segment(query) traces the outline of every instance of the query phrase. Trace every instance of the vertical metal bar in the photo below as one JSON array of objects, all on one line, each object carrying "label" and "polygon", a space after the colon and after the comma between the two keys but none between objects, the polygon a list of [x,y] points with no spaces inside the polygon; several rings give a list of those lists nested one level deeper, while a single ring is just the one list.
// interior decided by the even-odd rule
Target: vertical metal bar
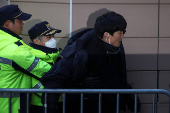
[{"label": "vertical metal bar", "polygon": [[[159,80],[160,76],[159,63],[160,51],[159,47],[160,49],[160,0],[158,0],[158,35],[157,33],[158,37],[157,41],[158,39],[157,46],[158,44],[157,49],[157,89],[159,89],[160,78]],[[158,96],[160,95],[157,95],[157,103],[159,101],[159,97]],[[156,111],[157,113],[157,108]]]},{"label": "vertical metal bar", "polygon": [[116,113],[119,113],[119,93],[117,93],[117,104]]},{"label": "vertical metal bar", "polygon": [[29,113],[29,93],[27,93],[27,113]]},{"label": "vertical metal bar", "polygon": [[10,5],[10,0],[8,0],[8,5]]},{"label": "vertical metal bar", "polygon": [[169,113],[170,113],[170,96],[169,98]]},{"label": "vertical metal bar", "polygon": [[44,105],[45,109],[45,113],[47,113],[47,93],[45,93],[45,101]]},{"label": "vertical metal bar", "polygon": [[153,95],[153,113],[155,113],[155,99],[156,95],[154,93]]},{"label": "vertical metal bar", "polygon": [[135,94],[135,104],[134,113],[137,113],[137,94]]},{"label": "vertical metal bar", "polygon": [[99,104],[98,113],[101,113],[101,109],[102,99],[102,94],[100,92],[99,97]]},{"label": "vertical metal bar", "polygon": [[[160,30],[160,0],[158,0],[158,40],[157,53],[157,61],[159,60],[159,44]],[[158,70],[158,65],[159,67],[158,63],[160,62],[157,62],[157,70]]]},{"label": "vertical metal bar", "polygon": [[[159,54],[160,50],[159,52],[160,48],[159,50],[160,46],[160,0],[158,0],[158,40],[157,53],[157,88],[159,89],[160,78],[159,80],[160,77],[160,73],[159,70],[160,72],[159,67],[159,59],[160,55],[159,57],[160,52]],[[157,102],[159,101],[158,98],[159,99],[157,94]],[[157,113],[157,108],[156,111]],[[168,112],[170,113],[170,111]],[[169,109],[170,109],[170,108],[169,107]]]},{"label": "vertical metal bar", "polygon": [[9,93],[9,113],[11,113],[11,93]]},{"label": "vertical metal bar", "polygon": [[72,0],[70,0],[70,34],[69,38],[71,38],[72,34]]},{"label": "vertical metal bar", "polygon": [[66,100],[65,95],[66,97],[65,93],[62,94],[63,100],[63,113],[65,113],[66,104]]},{"label": "vertical metal bar", "polygon": [[81,93],[81,108],[80,113],[83,113],[83,93]]}]

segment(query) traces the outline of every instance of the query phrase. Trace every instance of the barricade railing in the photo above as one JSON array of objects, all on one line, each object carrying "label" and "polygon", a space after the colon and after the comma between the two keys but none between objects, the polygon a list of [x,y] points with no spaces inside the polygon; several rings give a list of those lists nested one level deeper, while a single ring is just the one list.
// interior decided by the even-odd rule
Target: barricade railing
[{"label": "barricade railing", "polygon": [[[119,113],[119,98],[120,94],[135,94],[135,98],[134,113],[137,113],[137,98],[138,94],[153,94],[153,100],[152,105],[153,103],[152,109],[152,113],[155,113],[155,104],[156,94],[164,94],[168,96],[169,98],[170,99],[170,92],[166,90],[162,89],[12,89],[0,88],[0,93],[6,92],[4,93],[9,93],[9,113],[11,113],[11,97],[12,93],[27,93],[27,113],[29,113],[29,98],[30,93],[45,93],[45,105],[44,103],[45,111],[43,112],[47,113],[47,98],[46,98],[48,93],[61,93],[63,98],[63,113],[65,113],[65,109],[66,99],[65,94],[68,93],[76,93],[81,94],[81,100],[80,105],[81,103],[80,112],[81,113],[83,113],[83,103],[84,97],[83,99],[84,93],[93,94],[99,94],[99,103],[98,112],[101,113],[101,110],[102,94],[117,94],[117,102],[116,113]],[[169,101],[169,113],[170,113],[170,100]]]}]

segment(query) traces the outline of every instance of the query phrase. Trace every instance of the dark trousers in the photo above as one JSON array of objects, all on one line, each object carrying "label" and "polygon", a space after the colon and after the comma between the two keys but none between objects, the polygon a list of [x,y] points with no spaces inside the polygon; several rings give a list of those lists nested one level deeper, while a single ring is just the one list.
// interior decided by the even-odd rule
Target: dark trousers
[{"label": "dark trousers", "polygon": [[[98,113],[98,100],[84,100],[83,107],[83,113]],[[81,105],[80,104],[80,100],[76,100],[78,101],[66,101],[66,108],[65,106],[66,113],[80,113],[80,109]],[[60,102],[58,105],[59,111],[59,113],[62,113],[63,105],[62,104],[64,103]]]},{"label": "dark trousers", "polygon": [[[98,113],[99,107],[99,105],[98,100],[94,99],[88,99],[86,100],[85,98],[83,105],[83,113]],[[112,102],[114,101],[108,101],[110,100],[106,101],[102,100],[102,101],[101,105],[102,113],[116,113],[116,101]],[[80,113],[80,109],[81,105],[80,106],[80,101],[67,101],[66,104],[66,113]],[[61,110],[59,110],[60,112],[58,113],[62,113],[62,105],[63,107],[62,103],[63,105],[62,101],[58,107]],[[122,107],[121,102],[119,108],[119,109],[125,111],[125,109],[126,109],[124,105]]]},{"label": "dark trousers", "polygon": [[31,107],[30,112],[31,113],[44,113],[44,107],[42,106],[31,105],[30,109]]}]

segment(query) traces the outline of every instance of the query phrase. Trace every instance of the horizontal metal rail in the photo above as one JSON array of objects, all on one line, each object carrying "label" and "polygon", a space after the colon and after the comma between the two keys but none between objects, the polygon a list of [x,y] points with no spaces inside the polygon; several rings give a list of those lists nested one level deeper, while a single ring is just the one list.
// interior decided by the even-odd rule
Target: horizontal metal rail
[{"label": "horizontal metal rail", "polygon": [[151,94],[156,93],[161,94],[165,94],[170,97],[170,92],[166,90],[162,89],[18,89],[4,88],[0,88],[0,92],[8,92],[23,93],[110,93],[115,94],[119,93],[124,94],[136,93],[147,94]]},{"label": "horizontal metal rail", "polygon": [[[81,94],[80,109],[80,113],[83,113],[83,97],[85,93],[95,94],[99,94],[99,98],[98,113],[101,113],[101,106],[102,98],[101,100],[102,94],[117,94],[117,102],[116,113],[119,113],[119,106],[120,102],[119,98],[120,94],[135,94],[135,98],[134,113],[137,113],[137,94],[153,94],[153,108],[152,113],[155,113],[155,104],[156,94],[164,94],[170,97],[170,92],[166,90],[162,89],[13,89],[7,88],[9,89],[4,88],[0,88],[0,93],[4,93],[4,91],[6,95],[7,94],[9,93],[9,113],[11,113],[11,93],[27,93],[27,113],[29,113],[29,94],[32,93],[45,93],[45,104],[44,102],[45,111],[43,112],[47,113],[47,94],[50,93],[62,93],[63,95],[63,113],[65,113],[66,108],[65,105],[66,98],[65,95],[67,93],[79,93]],[[170,108],[169,109],[169,113],[170,113]],[[169,106],[170,107],[170,103]]]}]

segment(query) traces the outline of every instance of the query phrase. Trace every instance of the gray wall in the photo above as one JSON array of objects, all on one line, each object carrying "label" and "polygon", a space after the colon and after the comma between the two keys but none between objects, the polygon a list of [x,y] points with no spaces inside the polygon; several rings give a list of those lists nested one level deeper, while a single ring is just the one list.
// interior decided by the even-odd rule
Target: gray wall
[{"label": "gray wall", "polygon": [[[158,0],[73,0],[73,20],[72,22],[73,34],[82,29],[83,28],[88,28],[93,27],[95,20],[97,16],[102,14],[109,10],[119,13],[124,16],[128,24],[126,33],[123,42],[126,54],[127,67],[128,71],[128,81],[132,84],[133,88],[146,89],[158,88],[170,90],[169,85],[170,81],[170,54],[169,56],[170,50],[170,21],[170,0],[160,0],[160,4]],[[27,31],[33,25],[41,21],[47,20],[51,25],[53,27],[64,30],[59,34],[55,36],[58,42],[58,47],[63,48],[68,40],[69,34],[69,0],[11,0],[11,4],[18,4],[20,8],[24,11],[33,15],[29,21],[25,22],[25,27],[22,36],[25,42],[29,44],[29,39]],[[142,103],[142,109],[141,113],[148,113],[152,111],[152,95],[139,95]],[[162,113],[163,110],[165,113],[168,109],[168,100],[164,95],[159,95],[157,101],[157,106],[158,110],[157,113]]]},{"label": "gray wall", "polygon": [[0,0],[0,7],[1,7],[8,4],[8,1],[4,0]]}]

